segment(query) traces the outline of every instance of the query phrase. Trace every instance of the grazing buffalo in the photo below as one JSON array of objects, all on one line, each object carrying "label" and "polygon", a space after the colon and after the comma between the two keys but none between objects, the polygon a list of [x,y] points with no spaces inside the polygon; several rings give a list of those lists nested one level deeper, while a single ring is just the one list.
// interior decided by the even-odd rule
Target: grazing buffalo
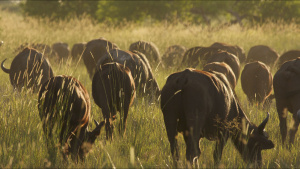
[{"label": "grazing buffalo", "polygon": [[83,60],[89,74],[90,78],[92,78],[95,72],[97,65],[98,60],[104,56],[112,49],[118,48],[119,47],[115,44],[103,38],[99,38],[101,39],[96,39],[89,41],[86,45],[86,47],[82,55]]},{"label": "grazing buffalo", "polygon": [[193,47],[189,49],[185,52],[182,60],[182,64],[187,65],[185,66],[196,68],[194,67],[199,66],[197,65],[203,66],[207,63],[207,59],[213,55],[217,53],[222,50],[212,47],[204,47],[196,46],[198,47]]},{"label": "grazing buffalo", "polygon": [[9,74],[10,78],[10,81],[14,88],[18,89],[20,91],[23,87],[28,88],[32,88],[34,92],[38,91],[39,86],[44,83],[53,76],[53,72],[50,63],[43,56],[43,55],[36,50],[34,49],[26,48],[16,56],[12,61],[10,69],[8,69],[4,67],[4,63],[6,59],[2,62],[1,67],[4,72]]},{"label": "grazing buffalo", "polygon": [[55,53],[59,60],[62,59],[67,59],[70,53],[69,45],[66,43],[61,42],[57,42],[57,43],[52,44],[52,49],[54,53]]},{"label": "grazing buffalo", "polygon": [[248,63],[256,61],[260,61],[269,66],[272,68],[276,62],[279,57],[278,53],[273,49],[268,46],[262,45],[259,45],[251,47],[248,53],[247,60],[246,58],[246,63]]},{"label": "grazing buffalo", "polygon": [[272,75],[270,71],[270,68],[263,63],[258,61],[257,61],[246,64],[242,72],[241,77],[241,85],[244,92],[247,96],[247,97],[251,104],[255,103],[264,105],[264,104],[266,100],[271,94],[273,87],[273,80]]},{"label": "grazing buffalo", "polygon": [[162,64],[162,60],[160,54],[160,53],[157,46],[152,42],[141,41],[137,41],[137,42],[132,43],[129,48],[129,51],[138,51],[142,53],[150,60],[151,64],[154,63],[156,63],[156,65],[153,64],[153,66],[155,66],[160,63],[161,64]]},{"label": "grazing buffalo", "polygon": [[229,67],[226,63],[222,62],[211,62],[213,63],[209,63],[204,66],[203,71],[213,71],[221,73],[225,76],[230,84],[231,87],[233,91],[236,85],[236,79],[234,74],[230,66]]},{"label": "grazing buffalo", "polygon": [[92,131],[88,131],[88,127],[90,116],[91,105],[89,96],[87,91],[81,83],[73,77],[60,75],[53,77],[43,84],[39,92],[38,103],[39,114],[43,124],[43,129],[46,136],[46,141],[49,154],[54,163],[56,160],[55,138],[59,140],[60,145],[64,147],[63,154],[65,160],[70,153],[72,160],[78,162],[78,157],[83,161],[85,154],[89,151],[89,147],[94,143],[96,138],[100,135],[100,131],[104,124],[103,120],[99,125],[95,120],[96,128]]},{"label": "grazing buffalo", "polygon": [[173,46],[169,46],[165,52],[162,58],[164,62],[164,64],[170,67],[172,67],[176,65],[176,66],[181,64],[182,58],[187,49],[185,49],[187,48],[181,45],[171,45]]},{"label": "grazing buffalo", "polygon": [[135,96],[135,85],[130,69],[118,63],[114,62],[113,63],[109,63],[99,66],[93,78],[92,83],[92,93],[95,103],[102,109],[102,113],[105,119],[106,137],[108,139],[112,139],[113,127],[112,123],[116,116],[116,112],[119,111],[120,115],[119,131],[121,135],[121,133],[125,133],[127,115],[128,115],[129,108],[133,101]]},{"label": "grazing buffalo", "polygon": [[40,43],[34,43],[28,44],[30,43],[25,43],[21,45],[15,50],[15,53],[18,53],[22,51],[26,48],[30,48],[34,49],[43,54],[43,56],[48,57],[48,58],[53,56],[54,54],[51,47],[48,45]]},{"label": "grazing buffalo", "polygon": [[140,52],[136,51],[130,52],[132,51],[125,51],[118,49],[111,49],[110,52],[100,59],[99,60],[97,65],[102,65],[106,63],[115,62],[119,63],[128,67],[131,71],[135,84],[138,94],[139,95],[150,95],[152,99],[153,98],[157,99],[159,97],[160,93],[160,89],[155,78],[154,78],[151,67],[145,55]]},{"label": "grazing buffalo", "polygon": [[298,58],[299,56],[300,58],[300,50],[291,50],[289,51],[288,51],[282,54],[279,58],[277,62],[277,67],[280,68],[284,62],[285,63],[287,61],[293,60]]},{"label": "grazing buffalo", "polygon": [[86,45],[86,43],[75,43],[72,48],[71,53],[71,57],[72,55],[73,59],[77,58],[82,55]]},{"label": "grazing buffalo", "polygon": [[214,47],[228,52],[233,54],[238,57],[241,63],[244,63],[246,59],[245,53],[244,49],[236,45],[232,45],[224,43],[218,42],[213,43],[210,47]]},{"label": "grazing buffalo", "polygon": [[288,110],[293,116],[293,120],[294,122],[290,130],[289,134],[290,138],[289,142],[291,145],[294,141],[296,132],[297,132],[300,120],[297,116],[298,116],[300,109],[300,58],[295,59],[297,60],[288,61],[284,63],[274,76],[273,84],[277,110],[279,118],[280,126],[280,130],[282,138],[282,143],[284,143],[286,139],[287,135],[287,122]]},{"label": "grazing buffalo", "polygon": [[274,148],[273,142],[267,138],[264,132],[264,128],[269,118],[269,115],[258,127],[250,122],[241,108],[238,101],[230,87],[225,76],[220,73],[215,74],[213,73],[191,69],[186,70],[172,74],[168,77],[167,81],[161,92],[161,108],[163,113],[165,125],[173,157],[175,158],[175,162],[179,159],[179,155],[177,141],[177,136],[178,132],[182,132],[186,145],[186,157],[189,163],[200,156],[199,140],[204,137],[210,140],[216,140],[216,146],[213,154],[215,163],[218,163],[221,159],[223,149],[229,137],[232,139],[233,143],[241,155],[245,162],[255,163],[260,166],[262,162],[261,150]]},{"label": "grazing buffalo", "polygon": [[238,81],[240,73],[240,62],[238,58],[234,55],[228,52],[224,51],[220,51],[212,55],[207,59],[207,63],[218,62],[223,62],[230,66],[235,75],[236,79],[236,83]]}]

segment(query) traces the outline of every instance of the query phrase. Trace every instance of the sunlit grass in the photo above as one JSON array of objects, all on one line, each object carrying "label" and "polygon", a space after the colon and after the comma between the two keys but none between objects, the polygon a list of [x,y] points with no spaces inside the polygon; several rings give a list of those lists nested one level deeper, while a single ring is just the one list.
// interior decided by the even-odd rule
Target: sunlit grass
[{"label": "sunlit grass", "polygon": [[[120,168],[134,167],[139,168],[172,168],[172,161],[169,144],[166,133],[161,110],[159,104],[150,105],[142,99],[135,101],[129,112],[125,137],[120,137],[115,129],[113,142],[106,142],[104,129],[84,163],[75,164],[70,161],[66,165],[62,160],[55,164],[49,164],[46,146],[37,107],[37,95],[24,91],[20,93],[14,92],[9,80],[9,76],[0,70],[0,168],[7,167],[20,167],[29,168],[52,167],[73,168],[77,167],[88,168],[109,168],[114,166]],[[54,23],[47,21],[40,21],[29,18],[24,18],[18,15],[0,11],[0,37],[4,42],[0,49],[0,61],[8,57],[4,65],[8,68],[15,55],[15,49],[24,42],[52,44],[59,41],[66,42],[72,47],[74,43],[87,41],[101,37],[105,38],[115,43],[122,49],[127,50],[130,44],[138,40],[153,41],[158,47],[162,55],[168,46],[176,44],[182,45],[188,48],[195,46],[207,46],[217,41],[242,46],[247,53],[251,46],[262,44],[268,45],[276,50],[280,54],[287,50],[299,48],[299,41],[300,37],[298,25],[278,23],[270,23],[260,26],[243,28],[238,25],[223,28],[189,25],[171,25],[167,24],[139,25],[131,24],[124,27],[109,26],[102,23],[95,23],[87,17]],[[249,104],[239,82],[237,83],[236,91],[242,106],[250,120],[256,124],[261,123],[266,116],[266,112],[270,111],[270,120],[266,127],[271,139],[275,144],[275,149],[263,151],[263,168],[295,168],[300,166],[299,141],[299,132],[297,133],[294,147],[290,150],[281,147],[281,143],[277,113],[274,101],[269,109],[265,110]],[[51,58],[50,59],[55,75],[65,74],[71,75],[80,80],[87,89],[91,97],[92,109],[91,119],[104,120],[101,111],[94,102],[91,95],[91,81],[82,60],[66,60],[59,62]],[[231,142],[229,141],[224,149],[220,167],[227,168],[242,168],[247,167]],[[215,168],[212,153],[216,143],[203,139],[200,145],[202,153],[198,163],[201,168]],[[160,87],[164,86],[167,76],[174,72],[184,70],[183,66],[180,65],[167,69],[153,67],[153,71]],[[185,152],[185,144],[183,138],[179,135],[180,160],[179,167],[186,167]],[[135,163],[130,163],[130,147],[134,147]],[[94,124],[90,123],[89,128],[94,129]],[[119,118],[115,122],[116,127],[118,124]]]}]

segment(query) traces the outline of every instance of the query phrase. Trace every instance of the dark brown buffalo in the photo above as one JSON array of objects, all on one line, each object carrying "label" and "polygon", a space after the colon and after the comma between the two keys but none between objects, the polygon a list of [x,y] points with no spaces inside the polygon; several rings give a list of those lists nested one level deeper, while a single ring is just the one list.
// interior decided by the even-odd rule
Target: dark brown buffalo
[{"label": "dark brown buffalo", "polygon": [[67,59],[70,53],[69,45],[66,43],[61,42],[57,42],[57,43],[52,44],[52,49],[54,53],[55,53],[59,60],[60,59]]},{"label": "dark brown buffalo", "polygon": [[284,143],[286,139],[287,133],[287,122],[288,110],[293,116],[293,120],[294,122],[289,132],[289,142],[291,145],[294,141],[296,132],[297,132],[300,120],[297,115],[300,110],[300,58],[295,59],[297,60],[288,61],[284,63],[274,76],[273,84],[277,110],[279,118],[280,126],[280,130],[282,138],[282,143]]},{"label": "dark brown buffalo", "polygon": [[65,160],[70,153],[73,161],[78,161],[78,157],[83,161],[85,154],[89,151],[89,147],[95,142],[95,140],[100,133],[101,128],[105,125],[103,120],[99,125],[95,120],[96,127],[92,132],[88,131],[88,127],[90,116],[91,105],[89,96],[87,91],[79,81],[72,77],[71,76],[59,76],[53,77],[43,84],[39,92],[38,103],[39,114],[43,124],[43,129],[46,136],[46,141],[50,157],[55,163],[56,157],[56,147],[55,138],[59,140],[60,145],[64,147],[63,152],[63,156]]},{"label": "dark brown buffalo", "polygon": [[202,66],[203,66],[207,63],[207,59],[213,55],[221,51],[220,49],[212,47],[204,47],[196,46],[198,47],[193,47],[189,49],[185,52],[183,57],[182,64],[183,64],[188,67],[192,67],[194,68],[199,65]]},{"label": "dark brown buffalo", "polygon": [[248,53],[247,60],[246,58],[246,63],[248,63],[256,61],[260,61],[264,63],[272,68],[276,62],[279,57],[278,53],[273,49],[268,46],[264,45],[259,45],[251,47]]},{"label": "dark brown buffalo", "polygon": [[4,63],[6,59],[2,62],[1,67],[4,72],[9,74],[10,78],[10,81],[14,88],[21,90],[23,87],[28,88],[32,88],[34,92],[35,91],[38,91],[39,86],[44,83],[53,76],[53,72],[50,64],[47,60],[47,59],[43,57],[43,55],[36,50],[34,49],[26,48],[16,56],[12,61],[10,69],[8,69],[4,67]]},{"label": "dark brown buffalo", "polygon": [[166,65],[170,67],[176,66],[181,64],[182,58],[187,49],[185,49],[187,48],[181,45],[171,45],[173,46],[169,46],[166,50],[162,58],[164,62],[164,65]]},{"label": "dark brown buffalo", "polygon": [[214,47],[228,52],[233,54],[238,57],[241,63],[244,63],[246,59],[245,53],[244,49],[236,45],[232,45],[224,43],[218,42],[213,43],[210,47]]},{"label": "dark brown buffalo", "polygon": [[279,69],[282,65],[283,64],[287,61],[290,61],[298,58],[299,56],[300,58],[300,50],[291,50],[289,51],[288,51],[282,54],[279,58],[277,62],[277,66]]},{"label": "dark brown buffalo", "polygon": [[36,50],[41,53],[46,57],[48,57],[48,58],[53,56],[54,54],[51,47],[48,45],[41,43],[34,43],[28,44],[30,43],[23,43],[25,44],[21,44],[15,51],[15,53],[19,53],[23,51],[26,48],[31,48]]},{"label": "dark brown buffalo", "polygon": [[220,51],[212,55],[208,58],[207,59],[207,63],[218,62],[223,62],[230,66],[235,75],[236,79],[236,83],[238,81],[240,73],[240,62],[238,58],[234,55],[231,53],[224,51]]},{"label": "dark brown buffalo", "polygon": [[241,155],[245,162],[255,163],[260,166],[262,160],[261,151],[265,149],[270,149],[274,147],[274,143],[265,136],[264,129],[269,117],[269,115],[258,127],[250,122],[241,108],[236,98],[227,81],[225,76],[220,73],[216,74],[192,69],[186,69],[186,70],[172,74],[168,77],[167,81],[161,92],[161,108],[163,113],[165,125],[171,149],[171,152],[176,162],[179,158],[177,139],[178,132],[184,133],[183,134],[186,145],[186,157],[189,162],[192,162],[194,158],[198,158],[200,154],[199,140],[204,137],[210,140],[216,140],[216,146],[213,154],[215,163],[218,163],[221,159],[223,149],[229,137],[232,139],[233,143]]},{"label": "dark brown buffalo", "polygon": [[106,63],[115,62],[119,63],[127,67],[131,70],[132,75],[134,79],[135,84],[138,95],[150,95],[152,99],[153,98],[157,99],[159,97],[160,93],[160,89],[155,78],[154,78],[151,67],[145,55],[140,52],[136,51],[130,52],[132,51],[125,51],[118,49],[112,49],[112,50],[98,61],[98,65],[102,65]]},{"label": "dark brown buffalo", "polygon": [[121,134],[125,132],[127,115],[128,115],[129,108],[133,101],[135,97],[135,84],[129,68],[125,67],[121,64],[114,62],[113,63],[109,63],[99,66],[93,78],[92,85],[92,93],[95,103],[102,109],[102,113],[105,119],[106,137],[108,139],[112,139],[113,127],[113,123],[112,123],[115,117],[118,110],[120,114],[119,132]]},{"label": "dark brown buffalo", "polygon": [[214,71],[224,74],[227,79],[230,84],[230,85],[233,91],[236,85],[236,79],[234,74],[230,66],[229,67],[226,63],[222,62],[211,62],[213,63],[209,63],[204,66],[203,71]]},{"label": "dark brown buffalo", "polygon": [[241,77],[241,85],[244,92],[247,96],[248,100],[253,104],[255,103],[263,105],[268,97],[270,96],[273,88],[273,80],[272,75],[270,71],[270,68],[263,63],[258,61],[257,61],[246,64],[242,72]]},{"label": "dark brown buffalo", "polygon": [[110,51],[108,50],[114,49],[119,47],[115,44],[103,38],[99,38],[101,39],[96,39],[89,41],[86,45],[86,47],[82,55],[83,60],[88,72],[88,73],[91,79],[92,78],[95,72],[97,65],[98,60],[108,53]]},{"label": "dark brown buffalo", "polygon": [[72,55],[73,59],[77,58],[82,55],[86,45],[86,43],[75,43],[72,48],[71,53],[71,57]]},{"label": "dark brown buffalo", "polygon": [[[152,42],[141,41],[137,41],[137,42],[132,43],[129,48],[129,51],[138,51],[142,53],[149,59],[152,65],[155,66],[157,66],[159,63],[162,64],[162,60],[160,54],[160,53],[157,46]],[[152,63],[156,63],[154,64],[152,64]]]}]

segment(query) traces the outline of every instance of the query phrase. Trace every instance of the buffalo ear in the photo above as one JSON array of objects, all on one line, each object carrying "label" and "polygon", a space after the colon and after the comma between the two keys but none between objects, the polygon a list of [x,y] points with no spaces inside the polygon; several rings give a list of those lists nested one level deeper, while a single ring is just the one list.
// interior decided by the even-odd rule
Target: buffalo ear
[{"label": "buffalo ear", "polygon": [[93,144],[98,136],[100,135],[100,132],[102,128],[105,124],[105,121],[100,122],[100,124],[95,120],[96,127],[93,131],[89,132],[88,133],[87,138],[88,136],[87,140],[91,143]]},{"label": "buffalo ear", "polygon": [[258,126],[258,130],[260,134],[263,134],[264,129],[269,119],[269,112],[267,112],[267,116],[265,120]]},{"label": "buffalo ear", "polygon": [[95,120],[94,120],[96,127],[92,132],[92,134],[96,136],[100,135],[101,128],[105,125],[105,121],[100,122],[100,124]]}]

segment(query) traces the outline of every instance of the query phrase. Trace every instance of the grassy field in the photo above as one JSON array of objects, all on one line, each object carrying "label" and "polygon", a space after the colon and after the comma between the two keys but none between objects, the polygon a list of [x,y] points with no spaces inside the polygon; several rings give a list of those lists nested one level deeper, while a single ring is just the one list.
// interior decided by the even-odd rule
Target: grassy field
[{"label": "grassy field", "polygon": [[[14,92],[9,80],[9,76],[1,70],[0,75],[0,168],[10,167],[17,168],[35,168],[48,167],[77,168],[109,168],[113,167],[120,168],[172,168],[172,160],[162,114],[159,104],[153,104],[149,105],[142,99],[136,101],[129,112],[125,137],[119,137],[115,131],[113,142],[106,142],[104,129],[84,163],[75,164],[69,161],[68,165],[61,160],[55,164],[51,164],[48,159],[48,155],[37,107],[37,95],[24,91],[20,93]],[[71,47],[76,42],[86,42],[96,38],[103,37],[115,43],[122,49],[128,49],[130,44],[139,40],[152,41],[157,45],[162,55],[168,46],[176,44],[184,45],[188,48],[195,46],[208,46],[216,41],[239,45],[244,48],[247,54],[249,47],[260,44],[268,45],[273,48],[280,54],[291,49],[300,49],[300,30],[298,25],[278,23],[268,23],[264,25],[249,28],[236,25],[220,28],[203,26],[185,25],[154,24],[138,25],[131,24],[121,28],[102,24],[97,24],[87,18],[75,19],[53,23],[23,17],[16,14],[0,11],[0,40],[5,41],[0,50],[0,61],[6,58],[5,66],[9,68],[10,63],[16,55],[15,50],[18,46],[26,42],[51,44],[60,41],[68,43]],[[297,133],[294,146],[289,150],[281,146],[278,117],[274,101],[268,110],[263,110],[256,106],[249,106],[247,99],[241,88],[239,81],[236,90],[239,99],[248,117],[253,123],[258,124],[266,117],[266,111],[270,111],[270,120],[266,127],[271,139],[275,144],[275,148],[263,152],[263,168],[300,168],[300,153],[299,132]],[[55,75],[65,74],[74,76],[82,82],[91,95],[91,81],[82,60],[70,60],[59,62],[50,59]],[[240,168],[251,167],[244,163],[238,152],[229,140],[224,150],[221,163],[218,167],[225,168]],[[199,168],[215,168],[212,154],[216,143],[203,139],[200,145],[202,153],[199,160]],[[159,67],[152,69],[161,89],[165,83],[167,77],[170,73],[185,69],[179,66],[166,69]],[[184,139],[180,134],[179,138],[180,156],[179,167],[186,167]],[[91,96],[92,108],[92,119],[103,120],[101,111],[94,103]],[[94,128],[94,124],[90,123],[89,128]],[[134,149],[134,154],[130,153],[130,149]],[[58,158],[62,156],[57,154]]]}]

